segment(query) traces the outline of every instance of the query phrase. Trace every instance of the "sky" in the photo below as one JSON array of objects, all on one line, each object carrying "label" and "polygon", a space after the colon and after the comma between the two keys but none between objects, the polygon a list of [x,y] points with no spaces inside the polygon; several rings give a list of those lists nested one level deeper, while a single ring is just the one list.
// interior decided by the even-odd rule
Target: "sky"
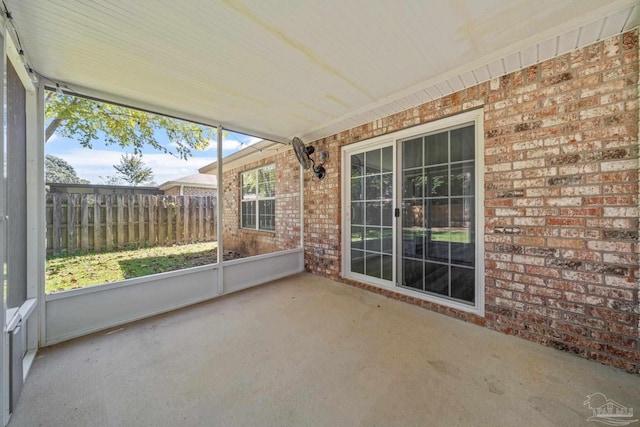
[{"label": "sky", "polygon": [[[124,149],[116,145],[106,145],[102,140],[94,141],[91,149],[82,147],[79,142],[54,134],[45,146],[45,154],[50,154],[61,158],[73,166],[78,177],[89,181],[94,184],[104,184],[106,177],[117,175],[113,166],[120,162],[121,155],[127,153],[131,154],[132,150]],[[145,165],[153,170],[155,185],[160,185],[171,180],[198,173],[199,168],[216,161],[216,141],[212,141],[206,150],[200,151],[192,150],[193,156],[186,161],[167,154],[162,153],[150,147],[144,148],[142,158]],[[223,157],[257,142],[262,139],[226,131],[223,138]],[[155,139],[168,149],[172,149],[167,137],[161,132],[157,132]]]}]

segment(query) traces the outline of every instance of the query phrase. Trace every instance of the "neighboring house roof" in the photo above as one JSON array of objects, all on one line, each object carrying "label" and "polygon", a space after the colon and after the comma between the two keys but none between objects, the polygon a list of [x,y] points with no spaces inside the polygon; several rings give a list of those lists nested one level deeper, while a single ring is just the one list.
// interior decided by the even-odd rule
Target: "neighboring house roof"
[{"label": "neighboring house roof", "polygon": [[[292,150],[291,145],[281,143],[267,140],[261,140],[223,158],[223,164],[224,170],[231,170],[264,158],[268,156],[270,153],[275,154],[280,151],[285,150]],[[217,175],[217,161],[199,168],[199,172],[202,174],[208,174],[208,176]]]},{"label": "neighboring house roof", "polygon": [[158,187],[148,186],[113,185],[91,184],[53,183],[47,182],[48,191],[52,193],[94,194],[164,194]]},{"label": "neighboring house roof", "polygon": [[217,188],[217,177],[213,175],[199,173],[168,181],[160,185],[159,188],[164,191],[170,188],[178,186],[193,187],[206,188],[210,188],[214,189]]}]

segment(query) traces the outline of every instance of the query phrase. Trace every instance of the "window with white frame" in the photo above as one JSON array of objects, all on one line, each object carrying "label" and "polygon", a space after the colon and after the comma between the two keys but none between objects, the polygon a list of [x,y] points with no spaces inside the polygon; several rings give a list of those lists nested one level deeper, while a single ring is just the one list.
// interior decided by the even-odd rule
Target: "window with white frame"
[{"label": "window with white frame", "polygon": [[275,231],[275,197],[276,193],[275,184],[275,165],[271,164],[266,166],[241,173],[241,227],[247,229],[253,229],[269,231]]}]

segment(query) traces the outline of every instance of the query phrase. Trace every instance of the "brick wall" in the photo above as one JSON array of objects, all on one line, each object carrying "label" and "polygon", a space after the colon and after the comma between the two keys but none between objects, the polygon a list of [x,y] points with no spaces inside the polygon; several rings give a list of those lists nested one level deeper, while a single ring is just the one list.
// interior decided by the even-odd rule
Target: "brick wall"
[{"label": "brick wall", "polygon": [[[223,203],[223,242],[225,250],[233,250],[249,256],[296,248],[300,246],[300,192],[299,165],[293,151],[289,149],[280,150],[256,162],[248,164],[242,167],[224,172],[223,181],[224,196]],[[269,164],[275,164],[276,182],[275,232],[244,229],[240,228],[240,173]]]},{"label": "brick wall", "polygon": [[343,281],[491,328],[633,372],[640,372],[638,261],[638,32],[633,31],[399,113],[312,143],[317,151],[328,150],[327,178],[315,183],[309,173],[305,174],[305,266],[308,271],[340,280],[340,217],[340,146],[480,107],[484,108],[485,152],[485,314],[484,318],[348,280]]},{"label": "brick wall", "polygon": [[[210,196],[217,196],[217,190],[213,188],[198,187],[184,186],[182,195],[187,196],[197,196],[201,197]],[[180,196],[180,186],[176,186],[164,191],[164,195]]]}]

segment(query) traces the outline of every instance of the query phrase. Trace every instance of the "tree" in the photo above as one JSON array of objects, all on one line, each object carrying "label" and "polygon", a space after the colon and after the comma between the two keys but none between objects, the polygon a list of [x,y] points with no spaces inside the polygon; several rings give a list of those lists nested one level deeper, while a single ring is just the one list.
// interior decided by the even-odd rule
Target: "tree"
[{"label": "tree", "polygon": [[78,177],[74,168],[66,161],[58,157],[49,154],[45,156],[45,181],[51,183],[63,183],[86,184],[91,183],[89,181]]},{"label": "tree", "polygon": [[123,185],[123,181],[121,177],[117,175],[110,175],[108,176],[99,176],[100,179],[102,184],[107,185]]},{"label": "tree", "polygon": [[125,154],[121,156],[119,164],[113,166],[121,177],[125,181],[134,186],[146,183],[150,183],[153,179],[153,172],[151,168],[145,166],[144,162],[142,160],[142,156]]},{"label": "tree", "polygon": [[[140,155],[144,146],[148,145],[162,152],[171,154],[185,160],[192,155],[192,150],[204,150],[215,137],[215,130],[212,128],[164,116],[75,96],[69,95],[61,95],[52,91],[47,91],[45,102],[45,116],[48,121],[45,141],[49,141],[54,134],[77,139],[83,147],[92,148],[92,142],[100,138],[108,144],[132,149],[134,154]],[[175,150],[174,152],[156,141],[154,133],[158,130],[164,131]]]}]

